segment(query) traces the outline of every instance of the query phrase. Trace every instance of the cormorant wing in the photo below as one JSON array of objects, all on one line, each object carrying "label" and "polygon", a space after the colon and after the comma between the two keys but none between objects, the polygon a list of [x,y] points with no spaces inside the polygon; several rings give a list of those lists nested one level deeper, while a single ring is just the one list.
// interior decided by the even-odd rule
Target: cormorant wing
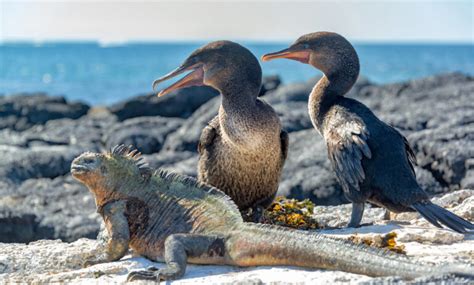
[{"label": "cormorant wing", "polygon": [[327,131],[325,136],[327,144],[329,158],[338,179],[344,191],[348,193],[352,188],[360,192],[359,183],[365,179],[365,174],[362,165],[362,160],[364,156],[370,159],[372,157],[372,153],[367,143],[369,132],[364,123],[356,118],[349,121],[342,121],[339,125],[334,125]]},{"label": "cormorant wing", "polygon": [[408,140],[397,130],[394,127],[390,126],[396,133],[398,133],[403,140],[409,164],[411,168],[413,175],[416,177],[414,166],[417,165],[417,161],[416,156],[413,150],[409,144]]},{"label": "cormorant wing", "polygon": [[209,121],[207,125],[203,130],[201,134],[200,139],[198,143],[198,151],[201,155],[205,149],[213,144],[215,138],[217,134],[217,129],[219,126],[219,118],[220,117],[216,116],[210,121]]},{"label": "cormorant wing", "polygon": [[284,130],[281,130],[280,135],[281,148],[282,156],[282,161],[283,163],[286,159],[288,155],[289,141],[289,137],[288,133]]}]

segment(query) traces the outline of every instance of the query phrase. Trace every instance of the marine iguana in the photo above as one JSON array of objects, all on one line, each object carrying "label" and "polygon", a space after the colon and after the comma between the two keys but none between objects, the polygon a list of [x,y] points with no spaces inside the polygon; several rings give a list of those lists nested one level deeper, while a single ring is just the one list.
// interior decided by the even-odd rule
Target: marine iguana
[{"label": "marine iguana", "polygon": [[360,68],[357,54],[350,42],[337,33],[327,32],[317,32],[301,36],[289,48],[262,56],[263,61],[279,58],[286,58],[309,64],[322,71],[324,75],[312,90],[308,102],[309,113],[313,126],[323,137],[327,144],[328,156],[345,195],[352,204],[352,214],[349,227],[358,227],[362,218],[365,201],[370,202],[394,212],[417,211],[427,220],[434,225],[441,228],[442,224],[459,233],[473,232],[474,225],[468,221],[431,202],[428,195],[417,183],[414,168],[416,158],[406,138],[391,126],[378,119],[368,107],[353,99],[344,97],[357,80]]},{"label": "marine iguana", "polygon": [[218,189],[199,182],[192,178],[166,172],[161,170],[153,171],[143,162],[138,151],[122,145],[116,147],[110,152],[101,154],[86,152],[72,161],[71,170],[73,177],[87,186],[94,196],[98,211],[104,219],[109,237],[105,253],[87,261],[88,265],[119,260],[124,256],[129,248],[138,254],[155,261],[166,261],[166,268],[158,270],[145,270],[130,272],[128,280],[144,279],[153,280],[177,279],[185,275],[186,263],[207,264],[223,264],[239,266],[276,265],[290,265],[337,270],[373,276],[385,276],[394,275],[409,279],[428,274],[449,273],[470,274],[469,268],[459,265],[449,265],[429,266],[389,252],[365,246],[357,245],[310,232],[289,229],[277,226],[244,222],[234,202],[226,195]]},{"label": "marine iguana", "polygon": [[[160,92],[158,96],[162,96],[174,90],[195,85],[205,85],[210,86],[219,91],[222,96],[221,104],[217,116],[213,118],[203,130],[198,145],[199,158],[198,169],[198,180],[205,183],[218,188],[230,196],[247,218],[256,222],[260,219],[262,211],[271,204],[277,192],[283,167],[288,151],[288,134],[283,130],[278,115],[272,107],[263,101],[257,98],[261,87],[262,71],[257,59],[248,49],[236,43],[229,41],[214,41],[196,50],[174,71],[154,81],[153,86],[187,71],[191,71],[187,76]],[[252,215],[245,215],[251,209]]]}]

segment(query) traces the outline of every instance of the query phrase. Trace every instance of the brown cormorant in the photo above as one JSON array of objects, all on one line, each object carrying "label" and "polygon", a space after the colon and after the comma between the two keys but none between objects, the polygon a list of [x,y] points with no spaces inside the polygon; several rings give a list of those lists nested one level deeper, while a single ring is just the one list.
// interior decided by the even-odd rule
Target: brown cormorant
[{"label": "brown cormorant", "polygon": [[217,116],[209,122],[202,132],[198,147],[199,154],[198,177],[200,181],[218,188],[230,196],[242,212],[252,209],[254,214],[250,218],[255,221],[259,219],[262,209],[268,207],[273,200],[277,191],[282,170],[288,149],[288,135],[282,128],[278,115],[270,105],[257,98],[261,87],[262,71],[257,59],[250,51],[238,44],[228,41],[217,41],[208,44],[194,51],[179,68],[154,81],[153,88],[159,83],[187,71],[193,71],[179,81],[161,91],[158,95],[162,96],[173,90],[189,86],[208,85],[219,91],[222,96],[221,104]]},{"label": "brown cormorant", "polygon": [[358,227],[362,218],[365,202],[368,201],[394,212],[417,211],[432,224],[438,227],[442,224],[458,232],[471,232],[474,228],[473,224],[431,202],[427,194],[417,183],[414,170],[415,156],[405,137],[394,128],[378,119],[365,105],[353,99],[343,97],[357,81],[359,73],[359,59],[353,46],[341,35],[329,32],[317,32],[301,36],[289,48],[276,52],[267,54],[262,57],[264,61],[279,58],[287,58],[311,65],[322,71],[324,75],[312,90],[309,99],[309,114],[313,125],[326,141],[329,158],[346,197],[353,205],[349,227]]}]

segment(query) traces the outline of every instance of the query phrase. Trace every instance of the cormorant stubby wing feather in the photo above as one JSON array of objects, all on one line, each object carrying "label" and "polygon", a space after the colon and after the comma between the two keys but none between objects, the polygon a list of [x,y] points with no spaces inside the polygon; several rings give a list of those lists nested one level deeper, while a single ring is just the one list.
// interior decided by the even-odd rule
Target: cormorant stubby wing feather
[{"label": "cormorant stubby wing feather", "polygon": [[282,161],[284,162],[286,159],[288,155],[289,141],[289,136],[287,132],[283,130],[281,130],[280,135],[281,148],[282,156]]},{"label": "cormorant stubby wing feather", "polygon": [[416,156],[408,141],[405,136],[402,135],[395,127],[388,125],[391,129],[401,137],[403,141],[406,153],[408,160],[408,162],[414,176],[416,177],[414,166],[417,165],[417,161]]},{"label": "cormorant stubby wing feather", "polygon": [[372,153],[367,142],[369,136],[369,132],[363,122],[359,120],[351,120],[349,121],[345,121],[336,126],[332,126],[325,136],[327,144],[329,158],[338,179],[344,191],[348,193],[352,189],[360,191],[359,183],[365,179],[365,175],[362,163],[363,156],[370,159],[372,157]]},{"label": "cormorant stubby wing feather", "polygon": [[406,152],[408,157],[409,164],[413,173],[414,176],[416,176],[414,166],[417,165],[417,160],[413,150],[409,144],[409,143],[406,138],[402,135],[405,147]]},{"label": "cormorant stubby wing feather", "polygon": [[200,139],[198,143],[198,151],[201,155],[202,154],[204,150],[208,147],[213,144],[214,140],[217,135],[217,128],[219,127],[218,116],[216,116],[210,121],[209,121],[207,125],[203,130],[201,134]]}]

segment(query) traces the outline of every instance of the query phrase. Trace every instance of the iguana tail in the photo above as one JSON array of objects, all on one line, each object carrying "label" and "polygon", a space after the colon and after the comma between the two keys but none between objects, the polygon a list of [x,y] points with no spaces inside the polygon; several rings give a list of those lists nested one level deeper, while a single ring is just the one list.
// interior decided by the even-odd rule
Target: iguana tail
[{"label": "iguana tail", "polygon": [[340,240],[311,232],[307,232],[269,225],[246,223],[231,235],[227,244],[230,257],[234,265],[243,266],[272,265],[284,265],[326,269],[343,271],[371,276],[397,276],[407,279],[412,279],[417,277],[452,273],[461,276],[466,276],[474,278],[472,266],[456,265],[445,265],[435,266],[417,262],[407,257],[381,249],[373,248],[363,245],[357,245],[348,241]]}]

